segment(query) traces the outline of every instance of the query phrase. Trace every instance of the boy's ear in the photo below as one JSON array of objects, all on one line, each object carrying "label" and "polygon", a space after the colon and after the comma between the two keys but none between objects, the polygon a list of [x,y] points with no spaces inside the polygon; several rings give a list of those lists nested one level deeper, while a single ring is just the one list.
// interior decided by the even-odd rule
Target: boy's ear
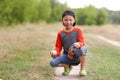
[{"label": "boy's ear", "polygon": [[63,25],[64,26],[65,26],[63,22],[63,18],[61,21],[62,21]]},{"label": "boy's ear", "polygon": [[76,20],[74,24],[73,22],[73,26],[77,25],[76,24]]},{"label": "boy's ear", "polygon": [[63,24],[65,27],[64,23]]}]

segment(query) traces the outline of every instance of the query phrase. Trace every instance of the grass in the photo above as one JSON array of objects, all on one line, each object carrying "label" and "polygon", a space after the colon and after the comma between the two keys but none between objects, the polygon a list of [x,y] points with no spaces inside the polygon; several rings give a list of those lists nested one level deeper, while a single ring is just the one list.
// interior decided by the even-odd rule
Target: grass
[{"label": "grass", "polygon": [[7,80],[53,80],[53,69],[49,66],[49,62],[50,58],[49,52],[53,47],[54,40],[52,38],[51,40],[49,39],[53,37],[47,32],[46,28],[42,28],[39,24],[38,26],[30,24],[32,25],[27,24],[29,25],[22,25],[17,27],[4,29],[1,29],[0,34],[0,43],[1,41],[0,48],[1,48],[0,55],[0,79]]},{"label": "grass", "polygon": [[[7,80],[54,80],[53,69],[54,68],[51,68],[49,64],[50,58],[49,51],[54,48],[55,38],[58,31],[63,28],[61,26],[63,25],[58,23],[53,24],[49,24],[44,23],[40,24],[33,24],[17,25],[16,27],[10,28],[12,27],[4,28],[0,28],[0,79]],[[109,35],[113,32],[107,31],[107,28],[101,27],[100,28],[94,27],[81,27],[83,30],[86,42],[86,45],[88,49],[88,53],[87,68],[88,76],[84,77],[83,76],[83,80],[119,80],[120,78],[119,72],[120,68],[119,65],[120,65],[119,61],[120,61],[119,55],[120,57],[120,48],[116,47],[101,40],[96,38],[94,35],[97,34],[103,35],[114,40],[120,40],[120,38],[113,35]],[[120,33],[118,31],[119,27],[116,28],[118,29],[111,27],[110,25],[109,30],[115,31],[113,33],[117,35],[116,36],[119,36]]]},{"label": "grass", "polygon": [[119,80],[120,76],[119,74],[120,66],[119,68],[120,62],[119,64],[120,59],[119,57],[120,55],[119,50],[120,52],[120,48],[113,46],[110,44],[108,44],[92,36],[93,37],[87,36],[86,35],[86,39],[90,40],[91,41],[87,41],[89,46],[88,47],[89,50],[88,55],[88,63],[87,61],[88,65],[87,63],[88,72],[88,76],[86,78],[88,79],[89,77],[89,80]]},{"label": "grass", "polygon": [[100,27],[94,26],[88,26],[90,27],[86,26],[88,27],[84,26],[84,32],[87,33],[94,33],[105,37],[112,40],[120,41],[120,37],[117,37],[120,35],[120,31],[118,30],[120,30],[120,26],[118,25],[105,25],[101,26],[98,26]]}]

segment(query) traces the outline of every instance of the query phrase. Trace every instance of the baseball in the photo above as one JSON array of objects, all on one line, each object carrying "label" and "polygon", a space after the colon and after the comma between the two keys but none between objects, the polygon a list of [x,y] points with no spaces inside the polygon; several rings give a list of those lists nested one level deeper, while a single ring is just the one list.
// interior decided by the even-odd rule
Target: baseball
[{"label": "baseball", "polygon": [[51,54],[56,55],[57,54],[56,50],[52,50],[51,53]]}]

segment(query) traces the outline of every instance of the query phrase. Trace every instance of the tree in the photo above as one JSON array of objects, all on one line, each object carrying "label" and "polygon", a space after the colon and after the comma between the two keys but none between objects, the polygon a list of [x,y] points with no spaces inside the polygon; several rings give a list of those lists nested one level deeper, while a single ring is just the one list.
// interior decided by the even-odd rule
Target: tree
[{"label": "tree", "polygon": [[96,23],[97,9],[93,6],[89,5],[88,7],[77,9],[76,13],[77,19],[77,24],[82,25],[91,25],[96,24]]},{"label": "tree", "polygon": [[38,14],[39,20],[45,21],[48,20],[49,16],[50,18],[51,12],[51,5],[50,0],[41,0],[38,4],[38,10],[39,16]]},{"label": "tree", "polygon": [[61,16],[64,10],[68,9],[67,4],[62,4],[57,1],[57,0],[51,0],[51,6],[52,10],[50,18],[49,17],[48,22],[52,22],[61,21]]},{"label": "tree", "polygon": [[42,20],[46,20],[45,21],[50,17],[51,11],[51,5],[50,0],[11,0],[13,1],[9,0],[0,0],[0,24],[9,24],[7,25],[12,24],[14,24],[28,22],[37,22]]},{"label": "tree", "polygon": [[96,21],[97,25],[105,24],[108,23],[108,15],[109,15],[107,10],[103,8],[102,8],[98,10],[97,18]]},{"label": "tree", "polygon": [[108,15],[109,15],[107,10],[103,8],[102,9],[98,9],[91,5],[88,6],[88,7],[76,9],[75,11],[77,18],[77,24],[82,25],[99,25],[108,23]]}]

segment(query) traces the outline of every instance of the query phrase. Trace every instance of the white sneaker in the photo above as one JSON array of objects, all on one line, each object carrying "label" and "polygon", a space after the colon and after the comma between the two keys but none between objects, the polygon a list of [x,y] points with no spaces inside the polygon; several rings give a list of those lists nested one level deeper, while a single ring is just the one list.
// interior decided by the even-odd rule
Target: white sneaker
[{"label": "white sneaker", "polygon": [[80,72],[80,76],[86,76],[87,74],[85,70],[81,70]]}]

